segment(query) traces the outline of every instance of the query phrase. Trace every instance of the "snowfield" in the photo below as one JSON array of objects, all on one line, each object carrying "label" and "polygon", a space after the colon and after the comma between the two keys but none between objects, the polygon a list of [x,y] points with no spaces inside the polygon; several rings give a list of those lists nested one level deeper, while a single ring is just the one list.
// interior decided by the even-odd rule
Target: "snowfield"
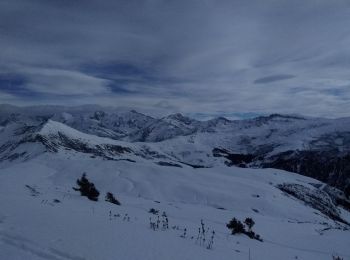
[{"label": "snowfield", "polygon": [[[54,106],[17,107],[9,105],[0,105],[0,161],[21,159],[35,156],[49,148],[37,147],[36,154],[25,145],[32,146],[33,142],[47,144],[54,148],[58,146],[82,152],[89,152],[95,156],[101,156],[109,158],[138,161],[142,159],[149,160],[162,164],[190,165],[194,167],[214,167],[226,164],[239,166],[261,168],[275,168],[299,173],[303,175],[315,178],[342,190],[350,189],[350,118],[329,119],[275,114],[244,120],[230,120],[220,117],[205,121],[201,121],[177,114],[156,118],[143,114],[131,109],[93,106],[68,107]],[[119,147],[111,147],[110,144],[131,148],[131,152],[121,154]],[[221,153],[214,153],[219,149]]]},{"label": "snowfield", "polygon": [[[282,192],[276,186],[283,183],[293,183],[312,188],[322,183],[313,179],[280,170],[268,169],[244,169],[233,167],[218,167],[207,169],[180,168],[160,166],[150,162],[136,162],[103,160],[79,153],[68,154],[61,152],[57,154],[45,153],[29,161],[6,166],[0,170],[0,259],[8,260],[17,259],[74,259],[144,259],[248,259],[250,254],[251,259],[331,259],[333,253],[349,259],[350,253],[350,233],[345,224],[335,222],[297,199]],[[247,217],[252,217],[256,224],[252,229],[263,238],[263,242],[250,239],[244,235],[231,235],[225,225],[234,217],[243,220]],[[93,182],[101,194],[98,202],[90,201],[72,189],[84,171],[89,180]],[[208,249],[197,240],[201,218],[209,232],[215,231],[214,244],[212,249]],[[154,230],[150,228],[150,219],[156,221],[157,216],[148,212],[152,208],[159,210],[159,217],[165,211],[169,219],[169,229]],[[118,206],[104,201],[104,193],[111,191],[123,205]],[[350,222],[350,213],[340,209],[342,217]],[[185,227],[187,231],[186,237],[182,237]]]},{"label": "snowfield", "polygon": [[[197,121],[178,114],[156,119],[131,110],[116,111],[110,108],[103,111],[98,107],[69,108],[48,106],[23,109],[10,106],[0,106],[0,260],[26,259],[73,260],[160,260],[229,259],[282,260],[286,259],[331,260],[334,255],[350,260],[350,202],[340,190],[320,181],[325,180],[344,190],[349,181],[350,119],[312,119],[290,116],[273,115],[250,120],[232,121],[222,118],[205,121]],[[246,234],[232,234],[226,225],[234,218],[242,221],[251,217],[255,223],[251,230],[263,240],[250,239]],[[84,173],[100,193],[98,201],[92,201],[73,188]],[[120,206],[105,201],[106,192],[111,192],[121,202]],[[289,169],[320,179],[315,179],[286,171],[269,168],[271,164],[274,168]]]}]

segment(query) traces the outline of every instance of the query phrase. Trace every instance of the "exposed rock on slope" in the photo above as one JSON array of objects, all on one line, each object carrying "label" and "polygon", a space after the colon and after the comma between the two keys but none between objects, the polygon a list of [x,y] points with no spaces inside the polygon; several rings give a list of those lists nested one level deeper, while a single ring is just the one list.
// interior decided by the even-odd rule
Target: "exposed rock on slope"
[{"label": "exposed rock on slope", "polygon": [[278,188],[283,191],[302,201],[308,205],[318,210],[324,214],[332,219],[349,225],[348,222],[341,218],[339,210],[334,203],[332,199],[327,192],[317,188],[304,186],[300,184],[290,183],[278,184]]},{"label": "exposed rock on slope", "polygon": [[[63,124],[93,137],[106,137],[104,144],[112,143],[116,140],[120,141],[135,153],[146,158],[155,158],[147,152],[142,152],[142,145],[147,150],[167,158],[176,163],[182,163],[199,167],[210,167],[224,163],[229,166],[236,165],[242,167],[271,167],[295,172],[321,180],[343,190],[350,190],[350,118],[333,119],[311,118],[296,116],[275,114],[264,117],[258,117],[253,119],[232,121],[224,118],[216,118],[206,121],[199,121],[179,114],[175,114],[160,118],[154,118],[129,109],[106,108],[97,106],[67,107],[49,106],[24,108],[2,105],[0,109],[0,159],[5,160],[11,160],[21,157],[28,156],[28,148],[17,149],[18,145],[34,141],[40,141],[54,149],[57,141],[68,149],[76,149],[81,152],[89,148],[78,142],[67,139],[64,131],[54,140],[48,136],[36,135],[34,140],[30,132],[52,120]],[[112,147],[98,145],[94,147],[94,154],[104,153],[111,154],[116,153],[118,149]],[[132,149],[136,145],[138,149]]]}]

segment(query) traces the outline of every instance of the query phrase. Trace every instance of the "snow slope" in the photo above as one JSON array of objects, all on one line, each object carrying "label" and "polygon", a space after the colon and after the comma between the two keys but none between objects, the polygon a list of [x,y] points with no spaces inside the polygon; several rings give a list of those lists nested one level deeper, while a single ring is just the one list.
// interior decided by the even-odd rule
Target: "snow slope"
[{"label": "snow slope", "polygon": [[[232,121],[221,117],[206,121],[198,121],[179,114],[170,115],[162,118],[154,118],[135,111],[131,109],[94,106],[69,107],[47,106],[27,107],[23,108],[5,105],[0,105],[0,141],[7,140],[8,134],[4,135],[15,124],[20,124],[24,127],[30,127],[44,124],[49,120],[62,123],[74,129],[86,134],[132,143],[143,143],[138,146],[153,147],[157,150],[165,153],[175,161],[201,167],[211,167],[220,164],[225,163],[249,167],[271,167],[295,172],[321,180],[344,190],[350,183],[350,118],[328,119],[276,114],[245,120]],[[214,154],[215,149],[223,149],[229,156],[220,160]],[[227,161],[228,157],[237,157],[235,155],[252,157],[247,162],[236,159]],[[0,147],[0,159],[2,151],[4,147]]]},{"label": "snow slope", "polygon": [[[345,225],[333,221],[318,211],[279,190],[276,186],[283,183],[294,183],[313,188],[321,182],[295,174],[273,169],[248,169],[221,167],[206,169],[197,169],[159,166],[148,161],[134,163],[126,161],[104,161],[79,152],[67,158],[63,152],[42,154],[26,162],[18,163],[0,169],[0,259],[144,259],[248,259],[249,250],[252,259],[331,259],[331,254],[336,253],[348,259],[350,252],[348,245],[350,234]],[[252,217],[257,224],[252,228],[263,238],[264,242],[252,240],[243,235],[231,235],[225,225],[233,216],[242,220],[247,217]],[[94,203],[71,188],[84,171],[88,177],[101,192],[100,200]],[[160,230],[153,231],[149,226],[150,216],[154,222],[157,216],[147,213],[151,207],[161,212],[165,211],[169,219],[170,228],[164,231]],[[208,249],[196,240],[201,218],[210,230],[215,230],[214,245],[212,249]],[[104,194],[108,191],[113,192],[121,202],[121,207],[104,201]],[[343,218],[350,222],[350,214],[340,209]],[[188,229],[186,237],[182,238],[184,228]],[[61,202],[55,203],[55,198]]]},{"label": "snow slope", "polygon": [[[350,260],[349,232],[350,213],[341,206],[349,202],[342,192],[320,181],[293,173],[270,168],[259,169],[275,162],[276,168],[301,166],[296,171],[301,172],[304,166],[301,162],[310,163],[318,178],[334,176],[344,184],[349,180],[346,163],[350,140],[350,126],[349,119],[328,120],[276,115],[241,121],[232,121],[222,118],[205,121],[198,121],[177,114],[157,119],[126,109],[118,111],[94,106],[75,108],[51,107],[39,107],[24,109],[0,105],[0,260],[25,259],[53,259],[57,260],[106,259],[144,260],[185,259],[249,259],[284,259],[330,259],[334,253]],[[252,230],[262,237],[263,242],[251,239],[244,235],[232,235],[225,225],[234,217],[242,221],[250,216],[256,223]],[[84,172],[100,192],[99,202],[90,201],[72,189]],[[197,238],[202,219],[209,234],[215,231],[213,248],[207,249],[209,237],[204,241]],[[158,217],[163,221],[162,212],[166,212],[169,222],[169,229],[150,229],[150,222],[156,222]],[[107,192],[112,192],[123,205],[119,206],[105,202],[104,197]],[[148,212],[152,207],[160,212],[158,216]],[[237,168],[235,164],[248,166],[256,168]],[[332,164],[334,159],[339,164]]]}]

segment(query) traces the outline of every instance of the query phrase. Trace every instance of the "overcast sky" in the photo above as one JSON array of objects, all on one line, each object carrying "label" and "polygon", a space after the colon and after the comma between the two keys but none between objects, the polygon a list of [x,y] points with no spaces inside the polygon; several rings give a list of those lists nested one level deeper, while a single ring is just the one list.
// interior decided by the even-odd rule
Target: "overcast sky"
[{"label": "overcast sky", "polygon": [[334,117],[350,116],[350,0],[196,0],[159,1],[151,0],[0,0],[0,102],[21,105],[52,104],[76,105],[85,104],[96,104],[112,106],[125,106],[151,111],[182,112],[199,117],[222,115],[235,118],[270,113],[289,113],[313,116]]}]

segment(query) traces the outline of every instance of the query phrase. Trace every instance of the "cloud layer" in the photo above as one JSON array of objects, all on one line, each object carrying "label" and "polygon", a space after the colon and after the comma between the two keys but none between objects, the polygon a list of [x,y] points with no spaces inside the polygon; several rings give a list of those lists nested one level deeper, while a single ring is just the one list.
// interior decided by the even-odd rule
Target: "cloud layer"
[{"label": "cloud layer", "polygon": [[161,110],[165,112],[186,112],[191,114],[232,116],[274,113],[293,113],[331,117],[350,116],[350,78],[348,73],[350,66],[350,1],[312,0],[308,1],[276,0],[231,1],[197,0],[164,1],[156,0],[135,1],[107,0],[103,1],[83,0],[70,1],[62,0],[2,0],[0,6],[0,102],[20,105],[49,103],[70,105],[92,103],[117,106],[127,106],[150,110]]}]

